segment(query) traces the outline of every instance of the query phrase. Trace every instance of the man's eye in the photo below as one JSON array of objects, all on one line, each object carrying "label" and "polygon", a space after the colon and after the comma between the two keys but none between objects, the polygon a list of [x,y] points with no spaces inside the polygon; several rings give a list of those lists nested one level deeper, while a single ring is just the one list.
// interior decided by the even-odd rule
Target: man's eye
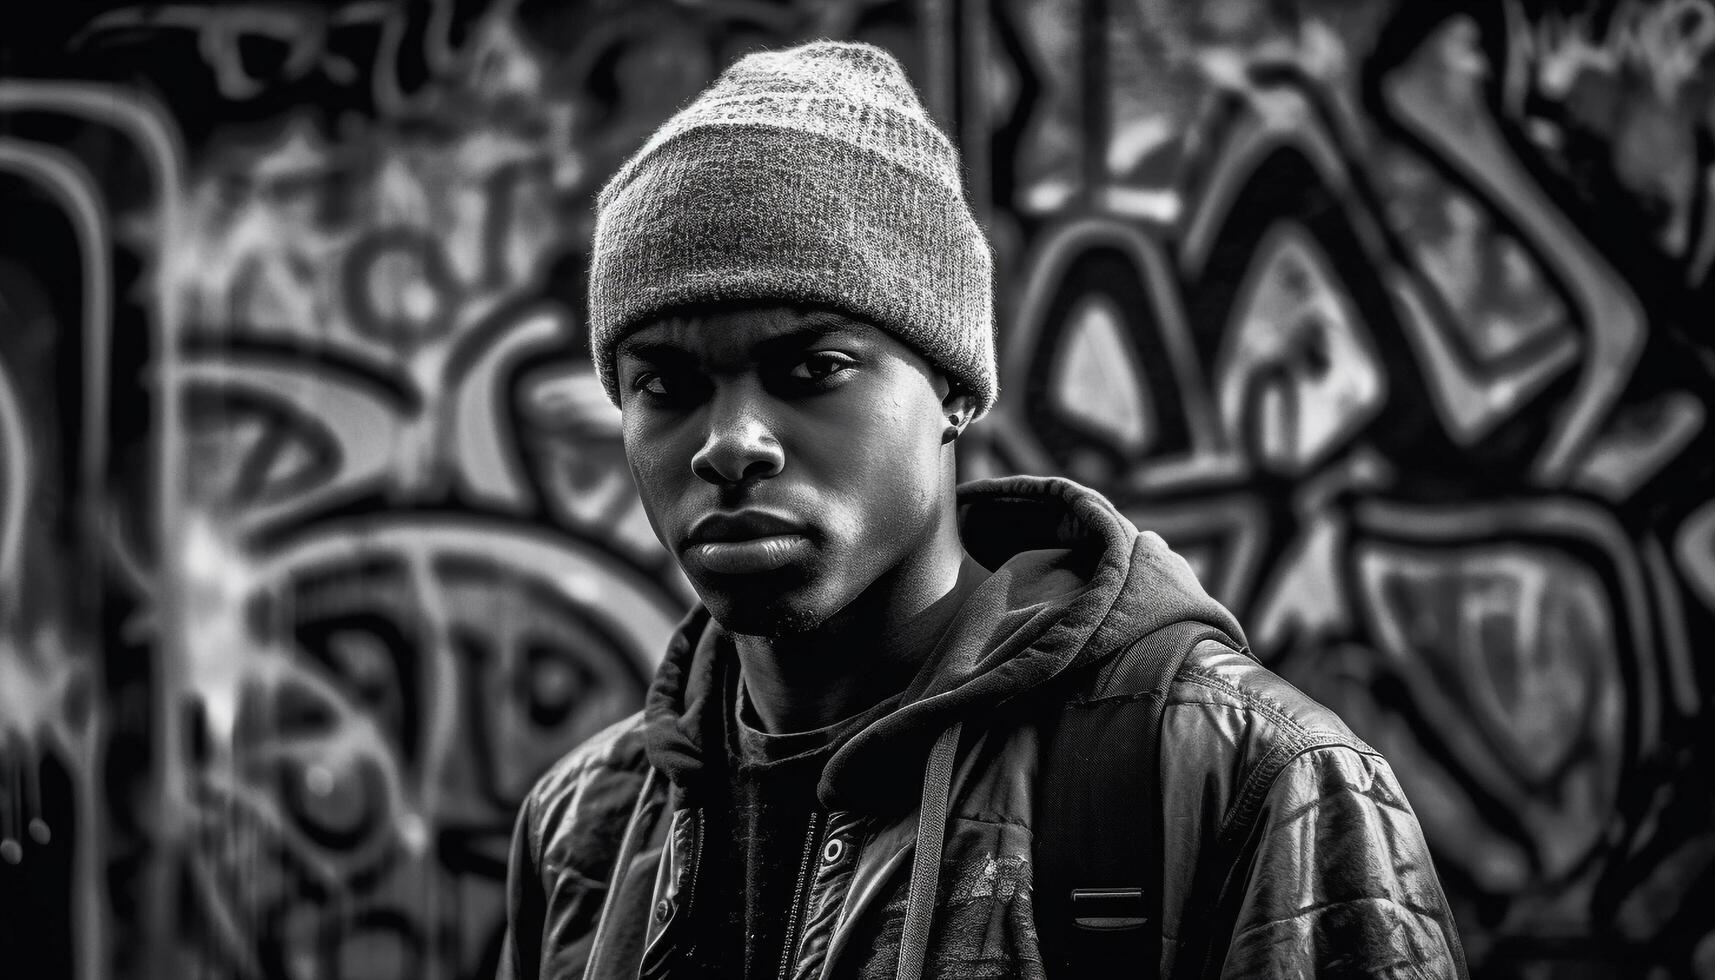
[{"label": "man's eye", "polygon": [[632,386],[633,390],[663,396],[667,394],[667,388],[661,375],[647,372],[638,375],[633,379]]},{"label": "man's eye", "polygon": [[854,362],[845,356],[831,353],[820,353],[807,356],[792,368],[790,375],[796,380],[816,382],[825,380],[851,366]]}]

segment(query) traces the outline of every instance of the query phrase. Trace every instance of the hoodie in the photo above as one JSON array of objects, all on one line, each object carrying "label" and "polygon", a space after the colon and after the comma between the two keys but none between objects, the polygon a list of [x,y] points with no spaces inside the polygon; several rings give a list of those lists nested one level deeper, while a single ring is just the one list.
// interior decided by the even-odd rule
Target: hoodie
[{"label": "hoodie", "polygon": [[[1074,681],[1157,628],[1186,619],[1209,624],[1243,643],[1240,627],[1155,533],[1140,532],[1100,495],[1064,479],[1020,477],[967,484],[958,494],[959,524],[967,552],[990,573],[969,595],[896,704],[833,746],[815,791],[825,815],[800,871],[806,884],[788,910],[786,976],[1044,976],[1031,895],[1038,802],[1033,792],[1045,731]],[[1463,975],[1463,955],[1419,828],[1386,762],[1327,711],[1242,654],[1211,641],[1197,645],[1170,686],[1163,718],[1161,826],[1174,838],[1163,867],[1162,975],[1318,971],[1332,958],[1358,976],[1407,962],[1424,975]],[[514,838],[501,976],[665,976],[698,961],[698,929],[725,901],[721,880],[698,879],[709,852],[708,827],[722,825],[708,733],[730,704],[717,680],[723,633],[700,608],[687,617],[666,652],[641,714],[612,727],[553,766],[525,801]]]}]

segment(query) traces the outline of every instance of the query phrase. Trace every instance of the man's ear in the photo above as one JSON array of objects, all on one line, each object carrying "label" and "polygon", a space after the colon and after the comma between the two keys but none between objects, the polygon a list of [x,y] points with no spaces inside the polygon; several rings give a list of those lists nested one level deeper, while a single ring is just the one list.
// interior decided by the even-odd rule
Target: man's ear
[{"label": "man's ear", "polygon": [[947,421],[943,434],[943,444],[949,443],[957,439],[974,418],[979,402],[976,396],[955,386],[949,386],[948,392],[942,400],[942,412]]}]

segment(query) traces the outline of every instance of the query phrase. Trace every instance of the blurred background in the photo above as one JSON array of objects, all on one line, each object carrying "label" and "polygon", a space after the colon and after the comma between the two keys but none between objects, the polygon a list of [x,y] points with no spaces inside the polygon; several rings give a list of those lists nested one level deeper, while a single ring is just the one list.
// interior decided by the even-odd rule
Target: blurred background
[{"label": "blurred background", "polygon": [[818,37],[869,39],[898,54],[965,156],[969,194],[996,247],[1003,399],[960,449],[966,476],[1058,472],[1096,486],[1191,560],[1212,592],[1239,612],[1262,659],[1338,712],[1393,761],[1426,829],[1478,976],[1715,976],[1715,438],[1715,2],[1704,0],[1394,2],[1099,0],[723,0],[136,3],[61,0],[0,13],[0,977],[477,979],[493,972],[501,930],[505,844],[519,797],[554,757],[634,707],[689,592],[642,519],[618,444],[617,416],[589,371],[582,304],[594,192],[652,129],[743,52]]}]

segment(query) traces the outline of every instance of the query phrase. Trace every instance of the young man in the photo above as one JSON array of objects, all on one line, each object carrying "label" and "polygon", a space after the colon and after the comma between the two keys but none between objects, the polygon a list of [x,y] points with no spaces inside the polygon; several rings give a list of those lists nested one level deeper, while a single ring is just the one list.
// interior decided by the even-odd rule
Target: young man
[{"label": "young man", "polygon": [[[651,522],[702,598],[667,651],[643,709],[558,762],[525,800],[514,839],[503,977],[995,977],[1061,975],[1100,943],[1133,975],[1463,974],[1462,952],[1418,826],[1387,764],[1333,716],[1244,655],[1241,629],[1154,534],[1140,533],[1100,495],[1064,480],[1022,477],[955,487],[955,442],[996,398],[989,252],[962,196],[956,152],[929,120],[896,62],[871,46],[822,43],[744,58],[665,126],[616,175],[600,196],[589,301],[594,364],[622,411],[626,453]],[[1154,688],[1130,667],[1156,637],[1177,637],[1184,664]],[[1160,783],[1143,804],[1117,787],[1158,763]]]}]

